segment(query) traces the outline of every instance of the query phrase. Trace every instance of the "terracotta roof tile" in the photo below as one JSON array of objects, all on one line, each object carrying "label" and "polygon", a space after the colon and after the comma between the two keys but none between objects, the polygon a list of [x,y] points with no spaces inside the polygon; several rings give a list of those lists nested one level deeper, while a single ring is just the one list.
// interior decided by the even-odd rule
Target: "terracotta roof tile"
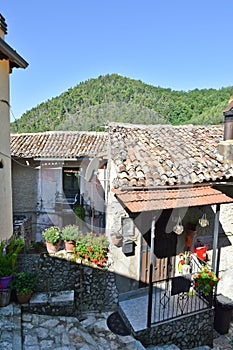
[{"label": "terracotta roof tile", "polygon": [[63,131],[59,132],[30,133],[18,134],[11,134],[11,155],[16,157],[33,158],[65,158],[90,157],[94,157],[98,155],[102,155],[106,153],[106,145],[107,135],[106,133],[88,132],[80,132]]},{"label": "terracotta roof tile", "polygon": [[[110,135],[111,157],[114,163],[118,165],[116,169],[117,175],[114,183],[117,188],[124,186],[146,186],[192,184],[228,179],[233,176],[233,166],[225,164],[222,157],[218,153],[217,147],[219,142],[223,140],[223,126],[197,126],[189,125],[181,126],[159,125],[137,125],[121,124],[111,123],[109,130]],[[119,169],[125,168],[124,184],[121,182]]]},{"label": "terracotta roof tile", "polygon": [[228,197],[220,191],[209,186],[202,186],[198,187],[188,188],[183,188],[160,190],[137,190],[127,191],[113,190],[118,198],[124,205],[127,209],[134,213],[138,212],[155,210],[176,208],[209,205],[219,203],[229,203],[233,202],[233,198]]}]

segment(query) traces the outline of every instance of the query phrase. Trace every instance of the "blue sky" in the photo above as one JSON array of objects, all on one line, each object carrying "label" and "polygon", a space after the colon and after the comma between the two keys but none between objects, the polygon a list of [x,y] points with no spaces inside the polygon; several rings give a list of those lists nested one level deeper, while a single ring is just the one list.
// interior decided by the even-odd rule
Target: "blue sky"
[{"label": "blue sky", "polygon": [[105,0],[42,0],[38,1],[28,0],[0,0],[0,12],[5,18],[8,25],[8,33],[5,40],[28,61],[29,67],[25,70],[15,68],[11,76],[11,95],[12,117],[18,118],[26,111],[44,101],[56,96],[83,81],[106,74],[117,73],[155,86],[168,87],[172,89],[188,91],[197,88],[219,88],[233,85],[230,71],[232,64],[232,47],[230,42],[232,33],[231,14],[233,10],[233,0],[227,0]]}]

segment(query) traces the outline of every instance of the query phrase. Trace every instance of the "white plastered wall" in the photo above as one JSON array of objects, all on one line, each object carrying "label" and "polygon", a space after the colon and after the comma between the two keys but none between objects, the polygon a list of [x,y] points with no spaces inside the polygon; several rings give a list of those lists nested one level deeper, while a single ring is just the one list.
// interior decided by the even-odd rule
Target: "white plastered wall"
[{"label": "white plastered wall", "polygon": [[0,172],[0,241],[8,238],[12,235],[13,231],[12,203],[12,194],[11,171],[10,144],[10,133],[9,129],[10,125],[9,108],[9,60],[0,60],[0,153],[0,159],[1,163]]}]

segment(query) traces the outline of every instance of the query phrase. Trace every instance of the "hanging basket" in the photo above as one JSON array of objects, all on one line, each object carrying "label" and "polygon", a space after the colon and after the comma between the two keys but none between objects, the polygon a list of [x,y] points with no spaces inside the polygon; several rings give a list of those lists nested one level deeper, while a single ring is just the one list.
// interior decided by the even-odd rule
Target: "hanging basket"
[{"label": "hanging basket", "polygon": [[206,214],[202,214],[204,215],[199,219],[199,223],[201,227],[205,227],[209,225],[209,221],[207,219]]},{"label": "hanging basket", "polygon": [[177,223],[173,228],[173,232],[174,232],[178,235],[182,234],[182,233],[184,230],[184,228],[181,221],[181,219],[179,216]]}]

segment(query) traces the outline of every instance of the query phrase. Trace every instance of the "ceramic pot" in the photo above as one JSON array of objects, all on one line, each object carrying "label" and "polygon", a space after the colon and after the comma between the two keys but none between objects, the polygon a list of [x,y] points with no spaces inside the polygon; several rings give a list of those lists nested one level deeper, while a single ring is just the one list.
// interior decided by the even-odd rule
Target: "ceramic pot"
[{"label": "ceramic pot", "polygon": [[183,266],[182,264],[182,274],[190,274],[190,265],[188,265],[184,264]]},{"label": "ceramic pot", "polygon": [[65,245],[65,248],[66,252],[73,253],[75,250],[75,242],[73,241],[64,241]]},{"label": "ceramic pot", "polygon": [[32,292],[27,293],[29,294],[24,294],[16,293],[17,299],[20,304],[22,304],[26,303],[30,300],[32,293]]},{"label": "ceramic pot", "polygon": [[11,275],[8,276],[0,277],[0,284],[2,289],[7,289],[9,287],[11,280],[13,276]]},{"label": "ceramic pot", "polygon": [[58,250],[58,244],[59,244],[58,242],[54,243],[49,243],[51,242],[46,241],[46,245],[47,251],[49,254],[55,254]]},{"label": "ceramic pot", "polygon": [[112,242],[115,246],[120,247],[121,247],[123,242],[123,237],[121,236],[116,237],[118,236],[113,236],[111,237],[112,241]]},{"label": "ceramic pot", "polygon": [[10,301],[11,294],[11,290],[9,289],[0,289],[0,307],[4,307],[8,305],[9,305]]}]

